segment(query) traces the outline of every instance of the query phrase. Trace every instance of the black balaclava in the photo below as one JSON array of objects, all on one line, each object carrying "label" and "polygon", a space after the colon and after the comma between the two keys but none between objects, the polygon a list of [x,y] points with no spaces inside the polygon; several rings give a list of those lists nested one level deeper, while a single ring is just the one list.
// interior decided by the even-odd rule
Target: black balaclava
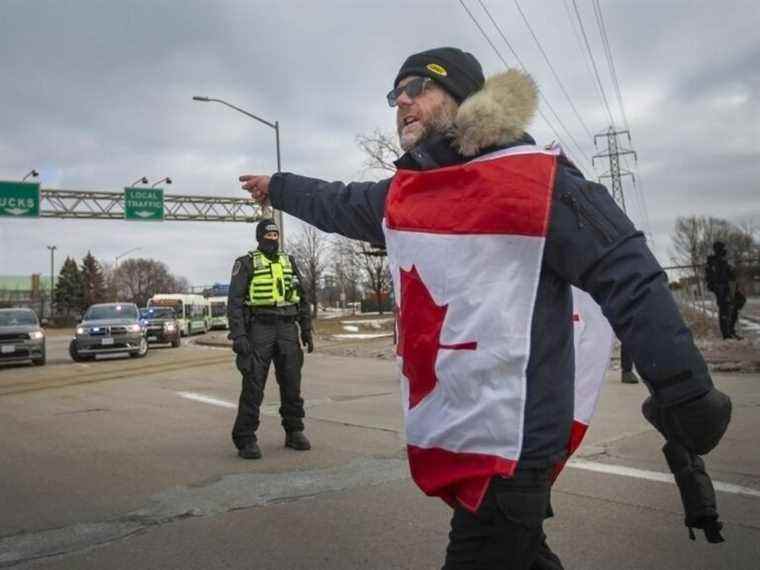
[{"label": "black balaclava", "polygon": [[263,236],[270,231],[275,231],[279,233],[279,229],[273,219],[264,219],[259,222],[256,228],[256,237],[258,244],[258,249],[266,255],[271,257],[277,253],[279,245],[279,239],[268,239]]},{"label": "black balaclava", "polygon": [[713,249],[716,256],[721,257],[726,255],[726,250],[725,245],[722,241],[717,241],[713,243]]}]

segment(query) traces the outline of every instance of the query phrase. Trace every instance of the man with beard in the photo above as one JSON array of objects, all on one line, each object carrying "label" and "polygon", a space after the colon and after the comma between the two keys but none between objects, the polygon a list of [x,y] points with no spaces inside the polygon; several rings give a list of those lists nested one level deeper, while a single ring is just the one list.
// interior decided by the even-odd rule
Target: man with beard
[{"label": "man with beard", "polygon": [[571,285],[591,294],[633,359],[668,435],[695,453],[705,454],[719,442],[730,420],[730,399],[716,389],[673,300],[664,274],[643,239],[603,186],[587,181],[557,148],[540,149],[525,131],[537,108],[538,89],[528,75],[512,69],[486,79],[475,56],[449,46],[414,54],[405,60],[386,99],[397,110],[396,123],[403,154],[392,178],[378,182],[329,182],[288,173],[239,177],[255,201],[266,202],[325,231],[387,246],[399,316],[399,339],[408,455],[412,477],[425,493],[443,498],[454,509],[444,569],[476,568],[511,569],[562,568],[544,540],[543,519],[548,515],[551,483],[586,429],[574,420],[576,404]]},{"label": "man with beard", "polygon": [[276,379],[280,389],[282,425],[286,433],[285,446],[298,450],[307,450],[312,447],[303,432],[304,405],[301,395],[301,372],[303,358],[296,321],[300,327],[300,338],[309,353],[314,352],[309,305],[304,297],[299,272],[293,257],[279,251],[279,229],[272,219],[266,219],[259,222],[256,229],[257,249],[236,259],[233,267],[228,299],[229,338],[233,339],[233,349],[236,354],[236,364],[242,375],[242,387],[237,415],[231,436],[241,458],[258,460],[262,456],[256,434],[260,421],[260,409],[270,365],[274,361]]}]

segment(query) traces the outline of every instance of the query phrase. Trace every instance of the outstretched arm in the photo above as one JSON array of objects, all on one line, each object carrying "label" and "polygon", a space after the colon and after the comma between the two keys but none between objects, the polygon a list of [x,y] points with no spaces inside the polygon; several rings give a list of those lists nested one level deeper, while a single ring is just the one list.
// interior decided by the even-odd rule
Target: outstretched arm
[{"label": "outstretched arm", "polygon": [[384,235],[382,229],[386,193],[390,185],[390,179],[374,182],[354,182],[347,184],[332,182],[286,173],[279,173],[272,176],[246,175],[239,176],[243,189],[251,193],[253,199],[263,204],[269,203],[274,207],[294,216],[326,232],[340,234],[350,238],[375,243],[384,243]]}]

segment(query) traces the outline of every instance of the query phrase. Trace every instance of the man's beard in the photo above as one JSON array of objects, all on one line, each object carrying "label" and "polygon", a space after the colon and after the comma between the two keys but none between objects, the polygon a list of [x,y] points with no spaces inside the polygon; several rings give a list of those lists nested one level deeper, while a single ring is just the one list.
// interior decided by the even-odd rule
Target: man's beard
[{"label": "man's beard", "polygon": [[421,130],[404,134],[403,124],[398,130],[399,145],[406,153],[424,141],[436,135],[441,135],[445,136],[450,135],[453,131],[454,123],[458,107],[455,105],[450,105],[443,101],[438,110],[432,116],[429,121],[424,122],[420,121],[422,128]]}]

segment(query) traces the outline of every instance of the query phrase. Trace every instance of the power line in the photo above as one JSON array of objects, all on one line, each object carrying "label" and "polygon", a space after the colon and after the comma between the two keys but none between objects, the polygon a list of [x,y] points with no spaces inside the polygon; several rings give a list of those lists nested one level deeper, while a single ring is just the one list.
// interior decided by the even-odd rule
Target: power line
[{"label": "power line", "polygon": [[582,118],[579,112],[558,75],[548,56],[543,48],[541,43],[536,35],[518,1],[519,0],[514,0],[515,5],[521,16],[527,28],[534,40],[546,63],[551,71],[561,90],[578,120],[586,132],[590,140],[593,140],[593,135]]},{"label": "power line", "polygon": [[588,73],[591,78],[591,82],[594,86],[594,88],[599,99],[599,105],[603,106],[604,103],[602,94],[598,85],[593,76],[593,70],[590,64],[588,54],[584,48],[583,43],[577,24],[574,19],[568,0],[563,0],[563,4],[566,12],[568,22],[574,35],[580,56],[583,61]]},{"label": "power line", "polygon": [[603,85],[601,81],[596,63],[585,30],[580,13],[577,6],[576,0],[572,0],[573,7],[581,30],[585,45],[593,66],[594,75],[599,86],[605,109],[606,109],[611,125],[613,125],[614,121],[610,107],[605,94]]},{"label": "power line", "polygon": [[[604,19],[599,0],[593,0],[593,7],[612,81],[621,115],[626,131],[630,132],[629,125],[618,78]],[[634,180],[634,195],[642,222],[645,226],[651,240],[654,241],[651,231],[651,227],[642,178],[638,169],[629,165],[626,157],[624,160],[629,169],[634,171],[638,179],[638,183]]]},{"label": "power line", "polygon": [[[497,56],[506,69],[510,67],[502,55],[500,51],[491,40],[488,35],[474,16],[464,3],[463,0],[459,0],[459,2],[468,15]],[[552,124],[548,120],[541,110],[537,109],[539,114],[552,131],[561,145],[565,146],[561,138]],[[568,153],[572,159],[573,158],[568,149]],[[515,55],[514,50],[512,55]]]},{"label": "power line", "polygon": [[[578,150],[588,163],[590,159],[583,149],[569,130],[565,125],[553,107],[543,93],[542,89],[538,89],[539,96],[552,113],[559,124]],[[477,0],[481,7],[496,29],[498,33],[513,54],[524,72],[528,73],[527,69],[506,37],[500,26],[495,20],[482,0]],[[471,17],[473,18],[471,13],[464,4],[463,0],[459,0],[462,5]],[[559,140],[559,136],[552,126],[552,129]],[[482,30],[480,26],[477,27]]]},{"label": "power line", "polygon": [[606,28],[600,6],[599,0],[593,0],[593,6],[602,41],[603,46],[607,60],[620,111],[624,124],[626,130],[630,130],[627,118],[616,71],[610,45],[606,31]]}]

